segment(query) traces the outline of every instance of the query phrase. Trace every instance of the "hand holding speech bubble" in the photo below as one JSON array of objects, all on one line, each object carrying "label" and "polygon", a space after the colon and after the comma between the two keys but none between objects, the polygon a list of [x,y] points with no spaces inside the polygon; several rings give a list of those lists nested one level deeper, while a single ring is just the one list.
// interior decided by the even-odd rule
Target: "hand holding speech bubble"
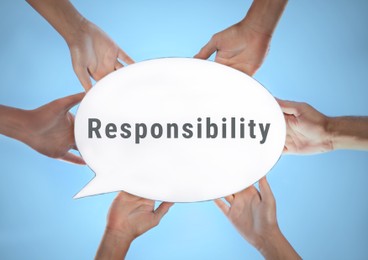
[{"label": "hand holding speech bubble", "polygon": [[209,200],[235,193],[251,185],[262,177],[275,165],[283,150],[286,132],[283,114],[275,99],[262,85],[247,75],[229,67],[208,61],[186,58],[163,58],[136,63],[115,71],[98,82],[87,94],[78,109],[75,120],[75,135],[77,147],[86,163],[96,174],[95,178],[78,193],[75,198],[122,190],[147,199],[175,202],[189,202]]}]

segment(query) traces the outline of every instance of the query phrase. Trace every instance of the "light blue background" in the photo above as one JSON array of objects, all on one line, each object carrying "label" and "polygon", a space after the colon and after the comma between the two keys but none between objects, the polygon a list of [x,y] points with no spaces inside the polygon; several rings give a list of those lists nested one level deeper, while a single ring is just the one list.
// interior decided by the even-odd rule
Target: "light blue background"
[{"label": "light blue background", "polygon": [[[290,1],[275,33],[267,59],[255,77],[275,95],[281,98],[308,102],[327,115],[368,115],[368,2],[343,0],[309,1]],[[71,199],[94,175],[88,168],[71,165],[40,155],[21,143],[0,135],[0,259],[92,259],[103,233],[107,211],[115,193],[77,200]],[[278,218],[281,229],[298,252],[306,259],[367,259],[368,227],[368,152],[338,151],[314,156],[284,156],[268,176],[277,201]],[[247,11],[251,1],[235,0],[190,1],[76,0],[74,4],[82,14],[99,26],[137,61],[153,58],[170,56],[191,57],[208,41],[211,35],[239,21]],[[0,104],[28,109],[35,108],[54,99],[83,90],[72,70],[68,46],[51,26],[24,1],[0,1]],[[159,226],[140,237],[133,243],[127,259],[261,259],[259,253],[244,241],[212,202],[175,205]]]}]

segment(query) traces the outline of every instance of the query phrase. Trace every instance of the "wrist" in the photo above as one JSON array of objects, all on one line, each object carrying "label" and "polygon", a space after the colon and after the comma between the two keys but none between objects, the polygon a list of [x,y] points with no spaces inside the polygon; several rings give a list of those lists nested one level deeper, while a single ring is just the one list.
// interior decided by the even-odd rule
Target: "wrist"
[{"label": "wrist", "polygon": [[105,230],[105,234],[114,239],[126,244],[128,244],[130,245],[136,237],[129,232],[121,230],[116,230],[118,229],[110,228],[108,225]]},{"label": "wrist", "polygon": [[262,254],[265,259],[270,260],[280,260],[278,259],[286,260],[290,260],[301,259],[301,258],[288,241],[282,233],[278,226],[270,231],[267,235],[262,237],[262,243],[256,247],[258,251]]},{"label": "wrist", "polygon": [[95,257],[95,260],[110,259],[124,259],[133,240],[120,232],[107,228],[106,228],[101,242]]},{"label": "wrist", "polygon": [[275,226],[268,231],[264,232],[257,237],[254,242],[255,243],[252,243],[255,248],[263,254],[262,252],[267,251],[269,251],[269,248],[275,243],[273,242],[279,240],[282,235],[282,234],[278,226]]},{"label": "wrist", "polygon": [[339,145],[337,144],[338,136],[337,138],[338,133],[336,132],[337,124],[337,119],[333,117],[329,117],[327,118],[326,135],[326,142],[330,145],[331,151],[336,150],[336,147]]},{"label": "wrist", "polygon": [[256,36],[266,37],[268,38],[272,38],[272,31],[266,30],[260,26],[245,17],[245,18],[238,23],[243,30],[249,30],[253,32]]},{"label": "wrist", "polygon": [[49,22],[64,39],[67,43],[73,39],[78,33],[80,27],[85,19],[72,4],[69,0],[59,0],[47,1],[31,0],[27,0],[28,3]]},{"label": "wrist", "polygon": [[87,31],[89,26],[90,26],[90,22],[85,18],[83,16],[79,15],[79,16],[75,18],[75,22],[73,23],[68,27],[69,29],[62,33],[62,36],[66,42],[69,47],[77,43],[78,43],[79,39],[81,36],[81,34],[83,34]]},{"label": "wrist", "polygon": [[26,142],[28,135],[29,137],[28,127],[29,117],[28,115],[29,111],[16,108],[6,107],[1,105],[0,116],[1,123],[0,128],[0,133],[11,138],[24,142]]},{"label": "wrist", "polygon": [[334,150],[343,149],[366,150],[368,149],[368,131],[367,133],[368,125],[368,117],[346,116],[336,117],[330,118],[329,129],[329,133]]},{"label": "wrist", "polygon": [[286,239],[281,232],[279,228],[278,228],[276,229],[275,229],[266,236],[262,238],[262,243],[258,245],[257,250],[263,255],[265,259],[277,259],[277,257],[280,253],[281,250],[282,252],[283,244],[287,241]]},{"label": "wrist", "polygon": [[88,22],[69,1],[61,1],[58,7],[58,13],[60,14],[55,17],[59,17],[58,21],[52,23],[57,31],[58,31],[67,43],[68,45],[73,42],[76,37],[78,37],[81,28]]},{"label": "wrist", "polygon": [[248,24],[249,27],[256,31],[267,35],[271,37],[281,16],[287,3],[287,0],[254,0],[247,14],[241,22]]}]

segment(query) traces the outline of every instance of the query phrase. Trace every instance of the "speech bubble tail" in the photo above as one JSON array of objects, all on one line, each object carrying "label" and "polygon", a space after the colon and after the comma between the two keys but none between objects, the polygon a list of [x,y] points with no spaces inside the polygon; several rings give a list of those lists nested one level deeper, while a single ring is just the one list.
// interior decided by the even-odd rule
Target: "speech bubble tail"
[{"label": "speech bubble tail", "polygon": [[109,192],[103,182],[103,178],[99,178],[95,177],[80,191],[73,197],[73,199],[77,199],[89,196],[96,195],[104,193]]}]

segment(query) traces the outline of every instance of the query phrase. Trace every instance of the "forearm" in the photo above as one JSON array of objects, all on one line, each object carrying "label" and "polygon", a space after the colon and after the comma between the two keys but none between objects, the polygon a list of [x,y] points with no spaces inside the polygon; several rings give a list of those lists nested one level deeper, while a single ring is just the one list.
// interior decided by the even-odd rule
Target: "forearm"
[{"label": "forearm", "polygon": [[301,259],[301,258],[288,241],[283,235],[279,229],[269,235],[265,238],[263,243],[258,249],[265,259],[270,260],[292,260]]},{"label": "forearm", "polygon": [[68,42],[72,41],[73,37],[77,34],[79,29],[86,20],[74,7],[68,0],[27,0],[28,3],[41,15],[55,28],[64,39]]},{"label": "forearm", "polygon": [[25,142],[27,135],[26,130],[27,132],[27,127],[26,127],[28,119],[27,112],[26,110],[19,109],[0,105],[0,134],[7,136],[11,138],[16,139],[20,141]]},{"label": "forearm", "polygon": [[367,150],[368,150],[368,117],[359,117],[347,116],[345,117],[335,117],[329,118],[329,122],[328,131],[332,142],[333,150],[342,149]]},{"label": "forearm", "polygon": [[267,35],[272,36],[272,35],[283,12],[287,4],[288,0],[254,0],[246,16],[241,22],[242,25],[247,26],[260,33],[266,34]]},{"label": "forearm", "polygon": [[127,253],[131,243],[133,240],[125,237],[124,235],[116,232],[110,231],[107,229],[104,234],[96,255],[95,260],[120,260],[125,259],[125,257]]}]

